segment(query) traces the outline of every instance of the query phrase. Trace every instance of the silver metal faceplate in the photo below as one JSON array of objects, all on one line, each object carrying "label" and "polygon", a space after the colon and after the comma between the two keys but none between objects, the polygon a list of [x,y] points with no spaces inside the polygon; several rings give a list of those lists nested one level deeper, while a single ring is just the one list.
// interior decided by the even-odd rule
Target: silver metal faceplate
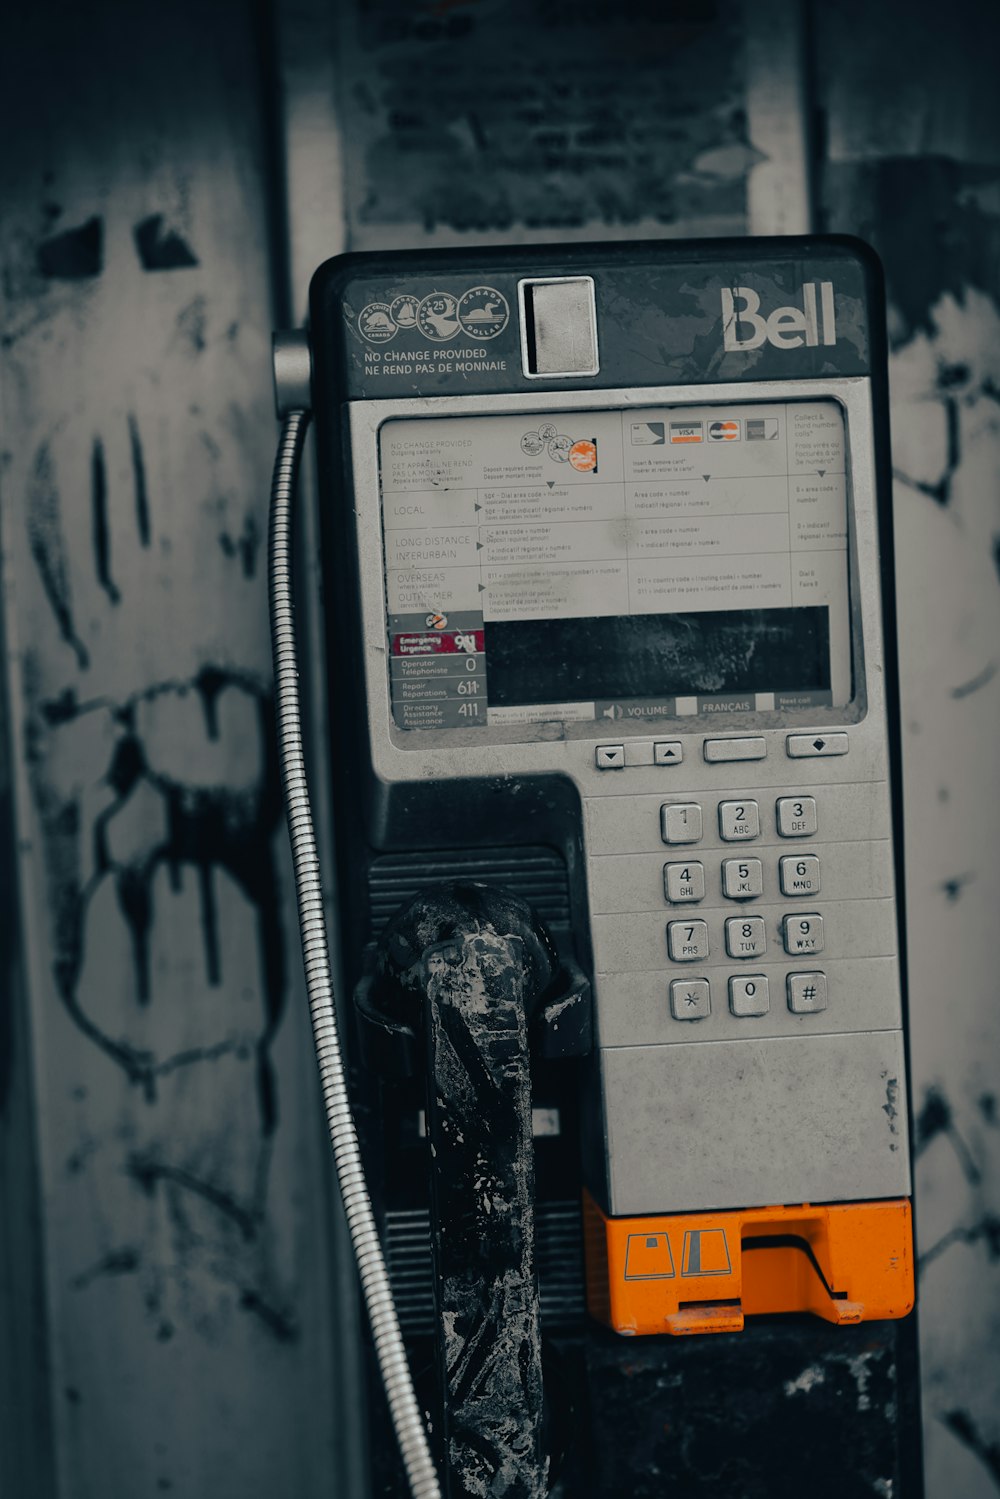
[{"label": "silver metal faceplate", "polygon": [[[593,1184],[612,1214],[634,1214],[896,1196],[910,1190],[895,901],[870,383],[860,378],[575,393],[363,402],[347,408],[359,551],[371,760],[377,777],[389,784],[490,778],[516,786],[524,778],[553,774],[574,783],[581,803],[600,1061],[591,1108],[602,1110],[606,1159]],[[808,722],[775,714],[711,723],[671,720],[667,725],[559,723],[442,732],[398,730],[390,718],[378,452],[378,428],[388,419],[710,403],[729,405],[800,398],[838,400],[846,420],[855,695],[851,708],[817,710]],[[663,897],[663,865],[689,856],[705,866],[706,895],[697,905],[669,905]],[[660,808],[674,802],[697,803],[703,811],[703,839],[685,847],[668,847],[661,839]],[[763,894],[743,903],[722,895],[721,862],[744,854],[763,864]],[[686,917],[707,923],[708,957],[684,964],[668,959],[666,924]],[[777,860],[799,852],[820,857],[820,893],[808,897],[782,895]],[[711,1014],[686,1024],[671,1013],[670,982],[690,976],[710,981]],[[748,843],[725,842],[720,835],[718,804],[734,798],[757,802],[760,834]],[[817,833],[803,838],[782,838],[776,827],[776,801],[811,796],[819,808]],[[827,1005],[814,1013],[792,1013],[785,998],[788,975],[815,969],[827,977]],[[703,742],[751,730],[764,739],[764,759],[708,764]],[[791,759],[785,745],[791,731],[848,732],[848,754]],[[727,952],[726,920],[745,914],[764,919],[765,952],[747,960]],[[734,1014],[729,1003],[729,978],[767,975],[770,1007],[763,1015]],[[805,912],[822,914],[823,951],[793,957],[785,948],[785,921]],[[670,738],[683,746],[680,764],[639,764],[650,741]],[[611,739],[626,746],[625,768],[598,770],[594,750]]]}]

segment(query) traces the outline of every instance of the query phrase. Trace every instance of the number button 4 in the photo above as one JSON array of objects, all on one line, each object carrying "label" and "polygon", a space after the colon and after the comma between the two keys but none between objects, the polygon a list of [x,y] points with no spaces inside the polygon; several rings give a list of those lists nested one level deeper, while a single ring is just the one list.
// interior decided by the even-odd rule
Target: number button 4
[{"label": "number button 4", "polygon": [[709,954],[707,923],[701,919],[687,922],[670,922],[667,926],[667,938],[669,955],[674,961],[681,962],[696,961],[706,959]]},{"label": "number button 4", "polygon": [[664,890],[665,898],[672,903],[699,902],[705,897],[705,878],[703,865],[699,862],[669,863],[663,866]]}]

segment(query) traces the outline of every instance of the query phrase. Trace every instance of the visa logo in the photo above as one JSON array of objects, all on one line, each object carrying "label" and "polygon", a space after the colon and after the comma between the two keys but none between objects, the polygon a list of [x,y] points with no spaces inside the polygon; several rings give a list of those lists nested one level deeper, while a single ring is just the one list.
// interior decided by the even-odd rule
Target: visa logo
[{"label": "visa logo", "polygon": [[833,283],[824,281],[817,283],[805,283],[802,288],[803,305],[778,307],[765,316],[760,313],[760,295],[750,287],[721,288],[721,298],[724,347],[726,351],[752,351],[766,342],[777,348],[789,348],[802,346],[835,345],[836,329]]}]

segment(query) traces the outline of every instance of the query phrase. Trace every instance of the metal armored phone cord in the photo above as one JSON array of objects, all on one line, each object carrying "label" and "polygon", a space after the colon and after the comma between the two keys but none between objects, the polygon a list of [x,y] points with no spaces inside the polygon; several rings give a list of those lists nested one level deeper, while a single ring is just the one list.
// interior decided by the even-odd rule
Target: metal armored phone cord
[{"label": "metal armored phone cord", "polygon": [[339,1040],[318,856],[304,764],[291,581],[293,496],[302,448],[310,417],[309,411],[293,411],[284,415],[272,479],[269,540],[269,593],[279,749],[294,870],[306,984],[325,1109],[341,1194],[370,1323],[382,1380],[413,1499],[441,1499],[441,1492],[410,1372],[364,1174]]}]

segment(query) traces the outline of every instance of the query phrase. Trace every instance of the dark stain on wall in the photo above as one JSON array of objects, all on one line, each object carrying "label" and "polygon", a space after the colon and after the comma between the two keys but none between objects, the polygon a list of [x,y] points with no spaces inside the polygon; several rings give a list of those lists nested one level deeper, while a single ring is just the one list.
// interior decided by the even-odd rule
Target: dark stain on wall
[{"label": "dark stain on wall", "polygon": [[1000,1442],[988,1443],[967,1411],[960,1409],[955,1409],[944,1414],[940,1418],[944,1424],[960,1442],[968,1448],[977,1456],[992,1478],[996,1487],[1000,1491]]},{"label": "dark stain on wall", "polygon": [[61,637],[73,649],[79,668],[86,669],[89,665],[89,653],[75,629],[68,567],[61,527],[60,498],[57,485],[55,465],[49,442],[44,440],[37,449],[30,479],[26,518],[30,549],[41,579],[44,592],[55,617]]},{"label": "dark stain on wall", "polygon": [[225,556],[231,559],[239,559],[245,578],[250,579],[255,576],[257,557],[261,539],[255,517],[251,512],[245,516],[243,529],[240,535],[234,538],[227,531],[219,534],[219,544]]},{"label": "dark stain on wall", "polygon": [[133,228],[134,241],[143,269],[147,271],[164,271],[195,267],[200,263],[186,240],[176,229],[166,228],[164,214],[157,213],[149,216],[136,223]]},{"label": "dark stain on wall", "polygon": [[[207,981],[214,987],[222,982],[213,874],[224,869],[256,912],[263,982],[265,1021],[257,1046],[257,1085],[262,1131],[269,1135],[276,1126],[276,1096],[269,1049],[284,1010],[284,943],[280,920],[280,894],[273,839],[282,815],[271,693],[249,674],[207,665],[192,681],[155,684],[115,705],[102,698],[80,702],[71,688],[54,700],[34,703],[29,714],[28,754],[43,831],[51,904],[56,915],[53,966],[58,991],[70,1016],[83,1032],[106,1052],[153,1102],[157,1077],[181,1064],[177,1057],[159,1058],[103,1031],[84,1010],[78,992],[84,960],[89,906],[105,881],[111,880],[132,943],[137,1004],[150,1004],[149,938],[154,917],[153,884],[157,871],[165,866],[176,889],[184,866],[193,868],[198,878]],[[202,702],[207,737],[218,738],[217,702],[223,690],[247,694],[255,705],[263,768],[259,783],[249,788],[191,785],[152,768],[136,724],[138,704],[196,693]],[[88,712],[108,713],[118,733],[104,778],[114,800],[95,819],[91,832],[94,872],[85,885],[80,880],[82,830],[78,802],[61,800],[44,779],[44,736]],[[124,863],[113,860],[107,831],[141,783],[162,799],[167,830],[161,842]],[[198,1052],[183,1053],[186,1063],[200,1059]]]},{"label": "dark stain on wall", "polygon": [[945,1135],[949,1140],[967,1179],[972,1184],[979,1184],[981,1174],[968,1146],[955,1124],[952,1106],[942,1089],[932,1085],[926,1089],[922,1106],[915,1120],[915,1153],[918,1157],[939,1135]]},{"label": "dark stain on wall", "polygon": [[122,597],[111,576],[111,546],[108,516],[108,500],[107,469],[103,443],[100,438],[94,438],[91,452],[91,493],[92,531],[96,574],[99,584],[108,597],[111,603],[117,605]]},{"label": "dark stain on wall", "polygon": [[78,280],[99,276],[103,269],[103,219],[95,215],[82,224],[51,237],[39,244],[37,250],[37,264],[40,274],[48,279]]},{"label": "dark stain on wall", "polygon": [[[943,155],[917,155],[826,165],[828,207],[822,228],[839,228],[850,223],[853,232],[873,243],[887,267],[891,302],[899,317],[893,330],[896,346],[904,345],[920,331],[934,336],[932,309],[946,292],[963,304],[967,287],[973,287],[996,299],[1000,298],[1000,217],[986,208],[987,194],[996,177],[996,168],[965,163]],[[920,203],[921,242],[917,251],[913,242],[914,204]]]},{"label": "dark stain on wall", "polygon": [[128,423],[137,532],[140,543],[143,547],[148,547],[151,539],[151,527],[148,488],[143,448],[137,418],[131,411],[128,415]]}]

